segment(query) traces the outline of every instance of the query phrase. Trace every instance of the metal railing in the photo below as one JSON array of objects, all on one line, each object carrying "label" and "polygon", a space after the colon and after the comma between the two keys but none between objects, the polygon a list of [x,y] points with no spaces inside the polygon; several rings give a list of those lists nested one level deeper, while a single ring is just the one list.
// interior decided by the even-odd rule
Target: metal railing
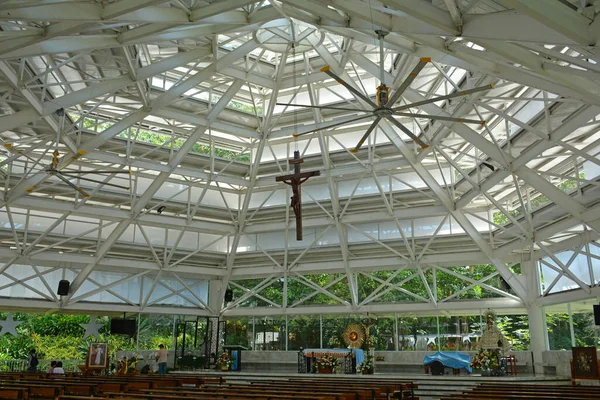
[{"label": "metal railing", "polygon": [[[16,372],[27,371],[28,367],[28,363],[27,360],[0,360],[0,372]],[[60,360],[63,364],[63,369],[67,372],[79,372],[78,364],[79,365],[85,364],[85,360]],[[39,363],[36,369],[40,372],[46,372],[50,366],[52,360],[39,360]]]}]

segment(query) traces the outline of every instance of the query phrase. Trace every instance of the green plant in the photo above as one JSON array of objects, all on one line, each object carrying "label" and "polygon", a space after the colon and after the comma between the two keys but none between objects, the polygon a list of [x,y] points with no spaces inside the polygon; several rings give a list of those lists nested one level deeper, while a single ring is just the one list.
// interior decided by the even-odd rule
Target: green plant
[{"label": "green plant", "polygon": [[227,352],[223,352],[216,360],[215,363],[219,368],[225,368],[229,369],[233,363],[233,361],[229,354]]},{"label": "green plant", "polygon": [[366,355],[362,362],[356,367],[358,373],[359,372],[365,374],[372,374],[374,370],[374,360],[373,356],[370,355]]},{"label": "green plant", "polygon": [[339,348],[341,345],[340,339],[338,337],[334,336],[329,339],[328,344],[329,348]]},{"label": "green plant", "polygon": [[370,335],[367,340],[367,347],[370,348],[374,348],[377,346],[378,342],[378,340],[376,336],[372,335]]}]

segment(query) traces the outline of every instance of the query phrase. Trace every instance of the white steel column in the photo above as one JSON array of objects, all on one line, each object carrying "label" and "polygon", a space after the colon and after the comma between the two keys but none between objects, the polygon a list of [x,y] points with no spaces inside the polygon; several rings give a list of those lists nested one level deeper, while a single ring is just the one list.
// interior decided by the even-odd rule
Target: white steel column
[{"label": "white steel column", "polygon": [[571,336],[572,347],[575,347],[576,345],[576,341],[575,336],[573,323],[571,306],[570,303],[567,303],[567,307],[569,319],[570,334]]},{"label": "white steel column", "polygon": [[530,335],[530,348],[533,355],[533,367],[536,375],[544,373],[543,360],[543,354],[547,349],[547,344],[544,319],[545,315],[543,308],[534,303],[540,292],[538,276],[536,269],[536,262],[531,260],[521,262],[522,270],[526,278],[527,291],[528,297],[526,302],[528,315]]},{"label": "white steel column", "polygon": [[219,316],[221,311],[223,307],[224,296],[223,294],[224,290],[222,284],[224,283],[220,280],[210,280],[209,283],[208,304],[209,308],[213,311],[214,316]]}]

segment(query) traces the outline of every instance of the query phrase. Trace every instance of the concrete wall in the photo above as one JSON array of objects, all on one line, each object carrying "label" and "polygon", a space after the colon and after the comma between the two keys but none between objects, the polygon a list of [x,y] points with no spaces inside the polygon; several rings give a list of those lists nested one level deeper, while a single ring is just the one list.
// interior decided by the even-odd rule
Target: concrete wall
[{"label": "concrete wall", "polygon": [[[116,356],[119,360],[125,357],[130,358],[135,355],[143,357],[143,359],[138,362],[136,369],[141,369],[147,364],[149,364],[152,370],[158,370],[158,365],[155,360],[158,350],[141,350],[139,351],[119,351]],[[175,351],[168,351],[168,355],[167,366],[171,368],[174,366],[175,355]],[[186,351],[186,355],[191,352]]]},{"label": "concrete wall", "polygon": [[[298,352],[294,351],[248,351],[243,356],[243,367],[247,371],[269,371],[292,372],[297,371]],[[426,355],[432,354],[435,352],[421,351],[379,351],[375,352],[375,357],[383,357],[383,361],[375,361],[375,367],[377,372],[386,373],[423,373],[423,360]],[[525,373],[531,373],[531,352],[510,352],[517,357],[518,372]],[[476,352],[461,352],[472,356]]]},{"label": "concrete wall", "polygon": [[[297,372],[298,351],[244,351],[242,355],[242,366],[244,371]],[[425,356],[434,353],[425,351],[406,351],[402,352],[388,351],[376,351],[375,357],[383,357],[383,361],[376,361],[376,371],[383,373],[423,373],[422,363]],[[543,373],[548,375],[571,376],[570,367],[571,351],[547,351],[543,353],[544,371],[534,371],[538,374]],[[532,374],[531,352],[525,351],[510,352],[516,356],[518,373]],[[143,355],[144,361],[139,361],[138,368],[142,368],[148,362],[153,369],[156,365],[155,358],[156,351],[128,351],[116,353],[119,359],[125,356],[129,358],[136,354]],[[169,351],[168,362],[169,367],[173,366],[175,355],[173,351]],[[463,352],[472,356],[474,352]]]},{"label": "concrete wall", "polygon": [[[570,364],[570,360],[572,360],[572,352],[569,350],[561,350],[559,351],[547,351],[543,353],[543,359],[545,367],[545,372],[548,374],[553,374],[561,376],[571,376]],[[600,351],[597,356],[600,360]]]}]

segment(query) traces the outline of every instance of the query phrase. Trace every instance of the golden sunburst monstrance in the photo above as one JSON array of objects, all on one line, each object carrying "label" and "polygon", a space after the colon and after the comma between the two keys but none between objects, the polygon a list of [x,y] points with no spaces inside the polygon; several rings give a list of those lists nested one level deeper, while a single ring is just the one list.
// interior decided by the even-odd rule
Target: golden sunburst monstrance
[{"label": "golden sunburst monstrance", "polygon": [[361,347],[365,339],[365,332],[363,327],[360,324],[354,323],[347,326],[343,332],[343,336],[345,344],[350,348],[357,349]]}]

